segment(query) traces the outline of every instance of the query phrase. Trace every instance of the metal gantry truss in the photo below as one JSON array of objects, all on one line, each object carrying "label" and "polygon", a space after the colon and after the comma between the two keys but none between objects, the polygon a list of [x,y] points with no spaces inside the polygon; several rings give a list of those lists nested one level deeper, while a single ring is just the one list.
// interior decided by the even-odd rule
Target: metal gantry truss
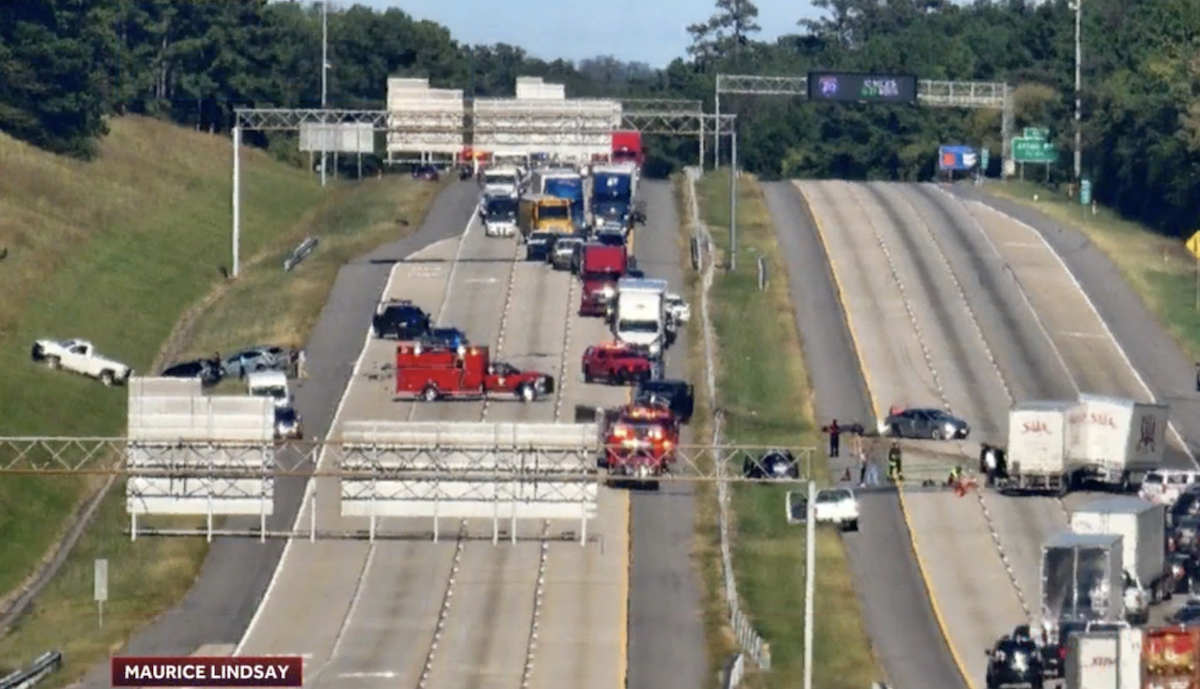
[{"label": "metal gantry truss", "polygon": [[[1002,130],[1003,154],[1006,160],[1010,153],[1010,143],[1014,125],[1012,91],[1008,84],[1000,82],[918,80],[918,103],[932,107],[988,109],[1000,110],[1002,114]],[[734,74],[717,74],[715,96],[715,111],[720,115],[722,94],[740,95],[788,96],[807,99],[807,76],[773,76]],[[714,133],[714,166],[719,161],[720,147],[719,135]]]},{"label": "metal gantry truss", "polygon": [[[331,441],[288,441],[267,445],[240,443],[185,443],[152,446],[123,438],[51,437],[1,437],[0,442],[0,474],[47,476],[107,475],[175,478],[254,479],[293,476],[368,480],[372,479],[510,481],[518,475],[533,480],[593,480],[602,473],[595,462],[603,452],[603,445],[548,450],[505,446],[443,449],[436,447],[369,446]],[[758,464],[767,453],[781,451],[778,447],[692,445],[677,447],[674,471],[661,480],[701,482],[746,480],[747,469]],[[817,452],[812,446],[786,449],[794,455],[801,474],[808,475]],[[128,460],[153,449],[161,460],[148,464]],[[209,460],[217,448],[226,459],[219,467]],[[262,458],[267,451],[273,453],[274,463],[265,467]],[[519,458],[515,460],[497,460],[504,457]]]}]

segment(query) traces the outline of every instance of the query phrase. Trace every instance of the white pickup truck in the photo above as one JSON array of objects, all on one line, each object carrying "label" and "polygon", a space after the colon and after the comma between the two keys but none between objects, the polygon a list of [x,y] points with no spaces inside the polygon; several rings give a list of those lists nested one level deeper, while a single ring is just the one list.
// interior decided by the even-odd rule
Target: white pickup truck
[{"label": "white pickup truck", "polygon": [[853,491],[848,488],[824,488],[817,492],[814,508],[815,521],[819,524],[823,523],[832,524],[844,531],[857,531],[859,527],[860,509],[858,501]]},{"label": "white pickup truck", "polygon": [[128,366],[99,354],[91,342],[79,339],[58,340],[40,339],[34,343],[31,354],[33,361],[46,364],[49,368],[66,370],[99,380],[106,386],[124,384],[133,373],[132,369]]}]

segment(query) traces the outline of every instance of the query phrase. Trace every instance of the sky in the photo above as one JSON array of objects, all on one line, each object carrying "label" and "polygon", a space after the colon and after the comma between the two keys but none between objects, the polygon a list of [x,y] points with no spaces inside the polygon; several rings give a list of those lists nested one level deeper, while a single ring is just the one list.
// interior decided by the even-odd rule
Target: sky
[{"label": "sky", "polygon": [[[676,57],[683,57],[690,42],[685,26],[706,20],[712,13],[713,3],[709,0],[594,0],[583,2],[568,0],[385,0],[351,0],[340,4],[356,2],[376,8],[399,7],[418,19],[429,19],[447,26],[457,40],[472,44],[489,44],[503,42],[522,47],[530,54],[543,59],[562,58],[576,60],[608,54],[625,61],[645,62],[654,67],[663,67]],[[803,16],[813,16],[813,10],[805,0],[757,0],[762,39],[768,40],[797,31],[796,22]]]}]

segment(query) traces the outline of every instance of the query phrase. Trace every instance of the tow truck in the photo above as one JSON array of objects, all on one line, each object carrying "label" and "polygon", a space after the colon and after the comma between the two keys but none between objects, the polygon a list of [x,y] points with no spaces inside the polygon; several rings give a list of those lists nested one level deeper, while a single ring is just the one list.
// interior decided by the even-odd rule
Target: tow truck
[{"label": "tow truck", "polygon": [[489,349],[484,346],[426,346],[419,342],[407,342],[397,345],[395,372],[396,380],[394,400],[419,399],[430,402],[442,399],[488,399],[514,396],[524,402],[531,402],[554,392],[554,378],[541,372],[522,371],[506,363],[491,360]]},{"label": "tow truck", "polygon": [[619,385],[644,382],[651,379],[654,368],[654,364],[646,353],[623,343],[615,342],[606,342],[596,345],[587,347],[582,357],[582,369],[585,382],[590,383],[598,382]]}]

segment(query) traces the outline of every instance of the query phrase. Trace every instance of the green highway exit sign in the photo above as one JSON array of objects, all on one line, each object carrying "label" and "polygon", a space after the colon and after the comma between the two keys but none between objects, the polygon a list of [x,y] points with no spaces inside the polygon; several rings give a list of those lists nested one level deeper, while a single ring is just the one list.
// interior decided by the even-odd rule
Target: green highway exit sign
[{"label": "green highway exit sign", "polygon": [[1018,163],[1052,164],[1058,161],[1058,153],[1056,147],[1051,143],[1043,139],[1026,137],[1020,137],[1012,139],[1012,159]]},{"label": "green highway exit sign", "polygon": [[1028,127],[1023,129],[1022,138],[1031,139],[1047,140],[1049,136],[1049,132],[1048,128],[1036,127]]}]

